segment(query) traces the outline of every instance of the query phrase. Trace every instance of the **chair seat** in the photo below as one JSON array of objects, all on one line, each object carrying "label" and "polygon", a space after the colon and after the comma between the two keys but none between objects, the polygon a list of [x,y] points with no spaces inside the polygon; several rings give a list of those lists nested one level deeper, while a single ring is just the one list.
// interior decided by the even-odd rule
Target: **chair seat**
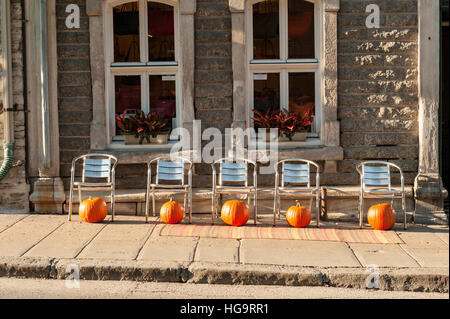
[{"label": "chair seat", "polygon": [[76,186],[87,187],[112,187],[112,183],[111,182],[105,183],[86,182],[75,182],[72,184]]},{"label": "chair seat", "polygon": [[402,191],[401,190],[397,190],[379,189],[375,189],[371,190],[366,190],[364,191],[364,195],[373,196],[389,196],[389,197],[402,195]]},{"label": "chair seat", "polygon": [[216,187],[216,192],[221,193],[226,193],[224,192],[231,193],[248,193],[255,192],[255,187],[251,186],[224,186],[219,185],[217,186]]},{"label": "chair seat", "polygon": [[317,188],[313,188],[295,187],[279,187],[278,190],[284,192],[315,192],[319,190]]},{"label": "chair seat", "polygon": [[189,188],[189,185],[179,185],[173,184],[175,185],[159,184],[150,184],[150,187],[155,188],[161,188],[174,189]]}]

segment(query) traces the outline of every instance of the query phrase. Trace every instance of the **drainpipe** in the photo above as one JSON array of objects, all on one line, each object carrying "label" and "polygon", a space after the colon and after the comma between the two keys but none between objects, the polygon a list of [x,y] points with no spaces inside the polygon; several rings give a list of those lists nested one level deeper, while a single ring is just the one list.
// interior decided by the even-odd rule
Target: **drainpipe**
[{"label": "drainpipe", "polygon": [[4,130],[4,159],[0,169],[0,181],[4,178],[12,167],[14,156],[14,149],[15,145],[14,140],[14,110],[12,104],[12,90],[11,86],[12,82],[11,73],[12,68],[11,57],[11,53],[10,14],[10,0],[0,1],[1,23],[1,31],[2,61],[1,61],[3,68],[1,76],[1,83],[4,94],[3,95],[3,108]]},{"label": "drainpipe", "polygon": [[41,103],[42,125],[42,164],[44,169],[48,169],[50,166],[50,142],[49,103],[48,80],[48,64],[47,59],[48,55],[47,44],[47,12],[46,0],[40,0],[39,10],[40,8],[40,43],[39,43],[41,55],[40,56],[40,64],[41,68],[40,72],[41,80]]}]

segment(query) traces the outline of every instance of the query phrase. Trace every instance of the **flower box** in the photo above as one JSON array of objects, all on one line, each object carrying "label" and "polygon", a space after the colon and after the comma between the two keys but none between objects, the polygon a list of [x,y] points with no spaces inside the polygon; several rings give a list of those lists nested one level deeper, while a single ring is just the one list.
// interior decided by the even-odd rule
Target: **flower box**
[{"label": "flower box", "polygon": [[[167,144],[168,142],[168,138],[169,134],[167,133],[161,133],[163,134],[159,134],[155,137],[150,136],[150,144],[145,137],[144,140],[143,138],[142,145],[155,144]],[[133,135],[127,134],[128,135],[124,135],[124,140],[126,145],[139,145],[139,138],[137,138]]]},{"label": "flower box", "polygon": [[[284,136],[278,137],[278,142],[294,142],[294,141],[298,142],[302,141],[306,141],[308,132],[298,132],[294,134],[290,140],[289,138]],[[266,132],[265,139],[264,139],[266,143],[269,143],[270,141],[270,133],[268,132]]]}]

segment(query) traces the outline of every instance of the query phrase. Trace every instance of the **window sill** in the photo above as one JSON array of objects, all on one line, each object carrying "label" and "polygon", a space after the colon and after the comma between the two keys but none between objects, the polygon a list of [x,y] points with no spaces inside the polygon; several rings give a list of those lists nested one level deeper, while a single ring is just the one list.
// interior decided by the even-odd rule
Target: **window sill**
[{"label": "window sill", "polygon": [[122,141],[113,141],[113,142],[109,144],[107,148],[108,150],[121,151],[138,151],[136,152],[143,151],[170,151],[173,146],[176,142],[170,142],[167,144],[144,144],[140,145],[140,144],[127,145]]},{"label": "window sill", "polygon": [[[305,141],[292,141],[278,142],[278,150],[290,149],[299,148],[304,148],[321,146],[322,144],[321,139],[316,137],[317,138],[307,138],[307,140]],[[248,146],[254,149],[257,149],[256,141],[251,141]],[[267,142],[266,147],[266,149],[270,149],[270,146]]]},{"label": "window sill", "polygon": [[[301,158],[314,161],[338,161],[343,160],[344,156],[343,148],[339,146],[324,146],[317,142],[315,137],[305,142],[283,142],[287,146],[279,147],[278,152],[278,160],[297,158]],[[139,164],[146,163],[150,158],[165,155],[169,155],[173,144],[157,145],[126,145],[122,142],[114,142],[109,145],[108,150],[97,150],[100,152],[116,156],[121,164]],[[253,152],[257,152],[257,158],[258,162],[262,161],[266,161],[271,149],[261,150],[254,149]]]}]

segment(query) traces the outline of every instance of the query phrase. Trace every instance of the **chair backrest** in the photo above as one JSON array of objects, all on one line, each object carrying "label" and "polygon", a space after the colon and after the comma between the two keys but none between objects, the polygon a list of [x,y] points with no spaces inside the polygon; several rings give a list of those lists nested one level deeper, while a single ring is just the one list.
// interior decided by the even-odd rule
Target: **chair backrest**
[{"label": "chair backrest", "polygon": [[248,170],[247,163],[243,162],[220,162],[219,184],[221,185],[225,182],[244,182],[247,187],[248,183]]},{"label": "chair backrest", "polygon": [[155,162],[157,163],[156,172],[156,184],[163,185],[185,185],[185,165],[189,163],[189,180],[188,184],[192,183],[190,182],[191,178],[192,162],[189,160],[182,157],[174,156],[163,156],[152,159],[148,162],[149,178],[151,177],[151,165]]},{"label": "chair backrest", "polygon": [[311,166],[316,166],[316,183],[318,183],[319,173],[319,166],[314,162],[303,159],[290,159],[288,160],[283,160],[277,163],[276,166],[277,176],[278,172],[279,164],[282,164],[281,179],[281,186],[284,187],[288,184],[295,184],[295,186],[303,186],[309,188],[311,187]]},{"label": "chair backrest", "polygon": [[285,186],[285,183],[299,184],[303,184],[310,188],[311,183],[310,182],[310,164],[295,164],[283,162],[282,169],[282,186]]},{"label": "chair backrest", "polygon": [[91,154],[87,155],[84,155],[74,160],[83,159],[82,176],[82,182],[86,182],[86,178],[93,179],[100,179],[107,183],[111,182],[112,166],[116,166],[117,160],[114,156],[99,154]]},{"label": "chair backrest", "polygon": [[185,166],[183,161],[166,161],[159,159],[157,165],[156,184],[160,184],[160,180],[175,182],[179,182],[182,186],[184,184],[185,170]]},{"label": "chair backrest", "polygon": [[256,163],[246,159],[234,158],[224,158],[215,161],[212,165],[214,176],[216,173],[216,165],[219,164],[219,179],[218,183],[222,186],[226,183],[243,183],[247,188],[249,184],[248,177],[248,168],[249,164],[254,166],[254,177],[253,186],[256,186],[255,180],[256,176],[256,169],[257,171]]},{"label": "chair backrest", "polygon": [[[380,163],[376,165],[371,165],[365,162],[362,166],[362,171],[361,180],[364,186],[375,187],[385,187],[389,189],[391,188],[391,180],[390,169],[389,165],[384,164]],[[371,163],[374,164],[376,163]]]}]

